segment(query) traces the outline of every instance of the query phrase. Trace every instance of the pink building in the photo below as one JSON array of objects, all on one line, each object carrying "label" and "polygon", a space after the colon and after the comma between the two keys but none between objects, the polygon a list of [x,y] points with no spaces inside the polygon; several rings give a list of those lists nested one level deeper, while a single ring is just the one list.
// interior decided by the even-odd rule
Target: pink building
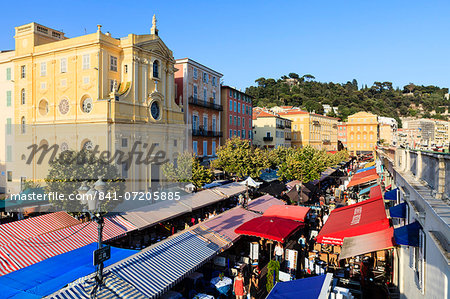
[{"label": "pink building", "polygon": [[185,58],[176,60],[175,68],[178,70],[175,73],[176,96],[177,94],[176,102],[183,107],[186,123],[189,129],[188,136],[188,144],[187,148],[196,155],[203,158],[203,160],[207,160],[216,156],[216,150],[220,145],[220,139],[222,135],[221,126],[221,122],[223,107],[221,102],[220,81],[222,74],[207,67],[189,58]]}]

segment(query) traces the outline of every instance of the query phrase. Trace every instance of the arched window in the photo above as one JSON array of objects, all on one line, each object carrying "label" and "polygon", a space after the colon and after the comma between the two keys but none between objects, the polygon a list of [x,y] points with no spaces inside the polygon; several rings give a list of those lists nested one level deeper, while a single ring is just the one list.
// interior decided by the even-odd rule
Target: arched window
[{"label": "arched window", "polygon": [[158,78],[159,78],[159,63],[156,59],[153,64],[153,77]]},{"label": "arched window", "polygon": [[21,133],[25,134],[24,133],[26,132],[26,123],[24,115],[21,119]]},{"label": "arched window", "polygon": [[26,94],[25,89],[22,89],[21,92],[21,104],[24,105],[25,103],[26,98]]}]

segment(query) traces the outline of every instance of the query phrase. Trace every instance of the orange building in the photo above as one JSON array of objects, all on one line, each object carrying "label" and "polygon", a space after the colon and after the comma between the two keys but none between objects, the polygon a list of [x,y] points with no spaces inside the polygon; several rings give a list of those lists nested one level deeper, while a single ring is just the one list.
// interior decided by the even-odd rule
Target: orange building
[{"label": "orange building", "polygon": [[175,68],[178,70],[175,72],[176,98],[176,103],[183,107],[186,123],[188,127],[188,144],[186,148],[205,160],[216,156],[216,150],[220,143],[220,138],[222,137],[221,124],[221,120],[223,108],[221,101],[220,84],[220,78],[224,75],[188,58],[176,60]]}]

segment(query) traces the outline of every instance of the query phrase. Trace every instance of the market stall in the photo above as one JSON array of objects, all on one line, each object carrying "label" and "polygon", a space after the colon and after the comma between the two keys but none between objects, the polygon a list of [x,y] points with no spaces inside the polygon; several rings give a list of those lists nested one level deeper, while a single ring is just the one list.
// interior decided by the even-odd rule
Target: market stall
[{"label": "market stall", "polygon": [[331,212],[326,222],[320,231],[316,239],[318,243],[337,245],[342,245],[344,237],[351,237],[374,232],[389,228],[389,219],[387,218],[383,200],[381,199],[371,199],[348,206],[336,209]]}]

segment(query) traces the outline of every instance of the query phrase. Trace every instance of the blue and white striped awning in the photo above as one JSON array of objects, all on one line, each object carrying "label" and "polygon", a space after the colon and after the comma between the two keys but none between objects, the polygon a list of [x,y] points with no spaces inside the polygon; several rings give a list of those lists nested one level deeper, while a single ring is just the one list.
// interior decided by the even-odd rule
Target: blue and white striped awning
[{"label": "blue and white striped awning", "polygon": [[366,193],[369,193],[371,188],[376,186],[379,184],[374,184],[370,186],[361,190],[359,193],[359,197],[360,196]]},{"label": "blue and white striped awning", "polygon": [[155,247],[154,247],[111,268],[110,271],[127,282],[131,284],[142,293],[149,298],[153,298],[167,291],[176,283],[198,268],[207,261],[217,254],[221,247],[188,231]]},{"label": "blue and white striped awning", "polygon": [[55,294],[50,298],[59,299],[69,299],[92,298],[113,299],[117,298],[138,299],[148,298],[135,288],[109,271],[105,276],[103,280],[104,283],[101,287],[97,287],[95,279],[92,275],[88,278],[81,281],[79,280],[71,284],[66,288]]},{"label": "blue and white striped awning", "polygon": [[[106,288],[107,290],[99,290],[96,298],[142,298],[141,295],[145,298],[153,298],[161,295],[213,257],[222,249],[223,244],[218,244],[191,231],[188,231],[177,236],[170,238],[120,262],[105,269],[105,279],[110,278],[114,281],[115,285],[123,283],[125,291],[129,285],[129,291],[132,296],[123,296],[116,293],[114,297],[110,291],[111,287]],[[52,298],[62,299],[63,298],[88,298],[93,286],[90,286],[93,277],[84,277],[74,282],[64,289],[53,295]]]}]

